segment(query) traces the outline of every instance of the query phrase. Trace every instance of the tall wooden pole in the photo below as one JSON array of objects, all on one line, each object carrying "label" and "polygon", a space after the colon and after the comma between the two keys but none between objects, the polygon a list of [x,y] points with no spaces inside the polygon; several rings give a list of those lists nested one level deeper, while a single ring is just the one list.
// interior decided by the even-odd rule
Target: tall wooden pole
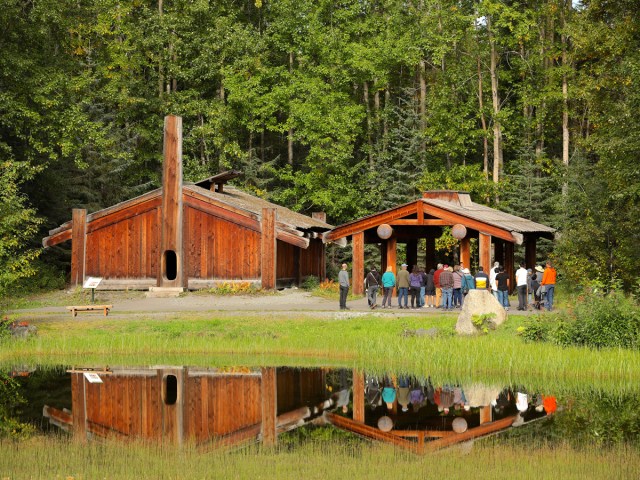
[{"label": "tall wooden pole", "polygon": [[460,260],[462,264],[463,264],[465,268],[470,268],[471,257],[470,244],[470,237],[468,236],[460,240]]},{"label": "tall wooden pole", "polygon": [[162,192],[161,246],[160,250],[161,260],[161,266],[158,279],[158,287],[187,287],[187,278],[183,274],[183,216],[182,193],[182,118],[177,116],[167,116],[164,120],[164,145],[163,152],[164,158]]},{"label": "tall wooden pole", "polygon": [[84,282],[86,259],[86,219],[87,213],[86,209],[72,209],[72,239],[71,270],[71,286],[82,286]]},{"label": "tall wooden pole", "polygon": [[361,370],[353,369],[353,420],[358,422],[365,423],[365,381],[364,374]]},{"label": "tall wooden pole", "polygon": [[485,234],[481,232],[479,234],[479,266],[482,266],[484,271],[488,274],[491,267],[491,235]]},{"label": "tall wooden pole", "polygon": [[261,404],[262,422],[261,430],[263,445],[268,447],[275,446],[277,442],[277,390],[276,369],[272,367],[261,369],[261,392],[262,400]]}]

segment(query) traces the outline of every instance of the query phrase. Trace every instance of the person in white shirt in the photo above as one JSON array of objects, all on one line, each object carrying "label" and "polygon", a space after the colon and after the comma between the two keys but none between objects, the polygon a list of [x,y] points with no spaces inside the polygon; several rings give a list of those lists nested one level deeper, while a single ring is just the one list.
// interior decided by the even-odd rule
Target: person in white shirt
[{"label": "person in white shirt", "polygon": [[499,262],[495,262],[493,267],[490,271],[489,278],[489,283],[493,294],[496,298],[497,300],[498,296],[498,290],[496,280],[497,270],[499,266]]},{"label": "person in white shirt", "polygon": [[519,269],[515,272],[517,290],[518,296],[518,311],[525,311],[527,303],[527,281],[528,273],[525,267],[524,261],[522,262]]}]

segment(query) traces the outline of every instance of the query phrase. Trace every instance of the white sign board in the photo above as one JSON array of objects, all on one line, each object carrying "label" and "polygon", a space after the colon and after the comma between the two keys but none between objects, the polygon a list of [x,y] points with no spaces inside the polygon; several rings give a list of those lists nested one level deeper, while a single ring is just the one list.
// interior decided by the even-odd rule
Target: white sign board
[{"label": "white sign board", "polygon": [[85,281],[83,285],[83,288],[88,289],[92,289],[97,288],[100,283],[102,279],[102,277],[88,277]]},{"label": "white sign board", "polygon": [[90,383],[103,383],[102,379],[100,377],[97,373],[90,372],[86,372],[85,371],[84,376]]}]

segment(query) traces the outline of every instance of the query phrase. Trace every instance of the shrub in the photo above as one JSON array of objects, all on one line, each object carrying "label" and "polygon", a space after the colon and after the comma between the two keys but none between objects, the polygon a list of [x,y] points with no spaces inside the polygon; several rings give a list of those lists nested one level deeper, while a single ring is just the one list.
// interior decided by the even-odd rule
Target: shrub
[{"label": "shrub", "polygon": [[315,289],[319,287],[320,283],[318,277],[314,276],[309,276],[304,279],[304,280],[301,285],[301,288],[305,290],[310,291]]},{"label": "shrub", "polygon": [[210,289],[210,292],[217,295],[237,295],[254,294],[259,291],[252,282],[245,281],[243,282],[222,282],[216,285],[214,288]]}]

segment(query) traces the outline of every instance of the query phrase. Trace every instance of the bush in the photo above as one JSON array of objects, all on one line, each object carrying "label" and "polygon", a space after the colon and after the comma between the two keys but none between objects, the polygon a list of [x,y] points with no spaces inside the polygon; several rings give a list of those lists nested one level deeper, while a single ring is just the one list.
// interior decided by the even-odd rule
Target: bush
[{"label": "bush", "polygon": [[523,338],[530,341],[546,341],[565,346],[574,345],[598,348],[614,347],[636,349],[640,347],[640,308],[632,299],[616,292],[605,296],[591,295],[582,299],[577,303],[573,312],[562,316],[538,316],[525,322],[524,327],[520,332]]},{"label": "bush", "polygon": [[210,293],[218,295],[239,295],[254,294],[259,292],[259,290],[252,282],[245,281],[241,282],[222,282],[216,285],[214,288],[210,289]]},{"label": "bush", "polygon": [[314,290],[319,287],[320,283],[318,277],[314,276],[309,276],[304,279],[304,280],[301,285],[301,288],[308,291]]}]

